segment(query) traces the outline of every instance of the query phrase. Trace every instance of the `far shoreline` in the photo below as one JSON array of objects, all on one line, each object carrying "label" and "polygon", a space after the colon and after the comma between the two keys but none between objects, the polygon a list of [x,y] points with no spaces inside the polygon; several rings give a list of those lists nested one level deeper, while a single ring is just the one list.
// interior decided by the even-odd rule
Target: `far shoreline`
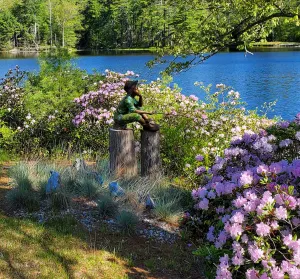
[{"label": "far shoreline", "polygon": [[[300,51],[300,42],[255,42],[251,43],[247,46],[250,50],[263,51],[282,51],[286,50],[291,51]],[[98,54],[113,53],[120,54],[125,53],[123,54],[130,53],[157,53],[159,48],[153,47],[148,48],[125,48],[103,49],[76,49],[70,48],[71,53],[84,54],[82,55],[88,54],[92,54],[96,55]],[[3,57],[33,56],[37,56],[42,53],[46,53],[50,51],[51,47],[47,46],[42,46],[38,49],[34,48],[16,48],[9,50],[0,50],[0,59]],[[223,52],[242,52],[245,50],[235,50],[233,51],[227,50]]]}]

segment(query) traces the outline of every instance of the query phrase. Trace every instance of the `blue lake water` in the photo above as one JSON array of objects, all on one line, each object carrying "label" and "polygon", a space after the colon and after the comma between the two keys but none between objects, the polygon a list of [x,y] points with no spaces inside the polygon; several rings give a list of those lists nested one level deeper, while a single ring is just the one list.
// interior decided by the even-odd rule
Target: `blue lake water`
[{"label": "blue lake water", "polygon": [[[273,112],[267,114],[271,117],[275,115],[280,116],[285,119],[292,119],[300,110],[300,51],[283,51],[279,52],[255,52],[253,56],[251,55],[244,56],[244,53],[239,52],[233,53],[221,53],[209,59],[203,64],[197,66],[185,72],[174,75],[174,82],[178,84],[186,95],[195,94],[201,99],[204,95],[203,91],[193,85],[195,81],[202,81],[205,85],[221,83],[231,86],[240,93],[242,100],[246,102],[248,109],[254,109],[262,106],[264,102],[271,102],[277,100],[277,102]],[[150,70],[144,64],[155,56],[148,54],[134,54],[118,55],[114,54],[112,55],[86,55],[78,56],[75,60],[77,64],[81,69],[85,69],[91,73],[93,69],[102,72],[106,69],[122,72],[130,70],[140,74],[140,78],[150,81],[158,78],[163,66],[159,65]],[[22,58],[3,58],[3,55],[0,59],[0,77],[4,76],[8,69],[18,65],[24,70],[38,71],[38,62],[36,57]]]}]

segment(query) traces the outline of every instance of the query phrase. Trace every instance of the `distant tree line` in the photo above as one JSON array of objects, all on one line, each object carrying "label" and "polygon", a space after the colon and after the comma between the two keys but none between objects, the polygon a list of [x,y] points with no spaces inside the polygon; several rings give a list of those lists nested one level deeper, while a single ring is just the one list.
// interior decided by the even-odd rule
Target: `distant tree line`
[{"label": "distant tree line", "polygon": [[258,0],[249,1],[239,0],[194,0],[188,1],[180,0],[43,0],[0,0],[0,49],[25,48],[37,48],[54,45],[65,47],[92,49],[125,48],[140,48],[155,47],[172,49],[174,53],[200,53],[222,48],[231,44],[244,42],[255,39],[269,38],[267,40],[290,41],[300,41],[300,33],[298,25],[298,13],[299,1],[291,0],[287,1],[275,0],[266,1]]},{"label": "distant tree line", "polygon": [[161,41],[160,46],[166,44],[166,36],[169,29],[166,24],[167,10],[164,4],[164,0],[155,1],[143,0],[85,0],[81,1],[73,0],[0,0],[0,46],[2,49],[21,48],[38,48],[41,46],[48,46],[55,45],[65,47],[73,47],[94,49],[107,48],[121,48],[144,47],[156,46],[157,42]]}]

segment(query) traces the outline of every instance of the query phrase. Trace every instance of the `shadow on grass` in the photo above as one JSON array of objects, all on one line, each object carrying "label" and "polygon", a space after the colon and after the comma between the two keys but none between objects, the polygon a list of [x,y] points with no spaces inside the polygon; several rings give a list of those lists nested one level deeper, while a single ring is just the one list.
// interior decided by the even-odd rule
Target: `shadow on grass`
[{"label": "shadow on grass", "polygon": [[[62,254],[53,247],[53,243],[58,235],[51,229],[48,230],[43,226],[36,223],[31,220],[22,220],[6,216],[0,214],[0,229],[1,233],[0,238],[0,251],[1,255],[0,260],[0,266],[4,266],[4,268],[0,268],[0,279],[2,274],[5,278],[74,278],[71,267],[77,264],[76,260]],[[42,267],[49,276],[39,276],[40,272],[36,267]],[[53,277],[51,276],[58,273],[56,272],[65,274],[67,276],[61,277]],[[48,268],[59,267],[50,272]],[[11,277],[6,277],[8,273]],[[1,274],[6,271],[7,273]],[[6,262],[6,265],[2,262]]]},{"label": "shadow on grass", "polygon": [[7,278],[105,278],[121,279],[130,278],[174,278],[201,278],[197,259],[192,258],[192,251],[185,244],[180,242],[174,245],[166,244],[161,244],[135,236],[130,236],[119,233],[113,232],[104,225],[98,231],[88,232],[74,219],[70,216],[55,219],[43,225],[31,220],[22,220],[0,214],[0,277]]},{"label": "shadow on grass", "polygon": [[9,253],[2,251],[1,254],[2,258],[7,264],[9,268],[9,270],[8,274],[11,278],[15,278],[24,279],[27,277],[24,277],[22,273],[14,267],[10,259]]}]

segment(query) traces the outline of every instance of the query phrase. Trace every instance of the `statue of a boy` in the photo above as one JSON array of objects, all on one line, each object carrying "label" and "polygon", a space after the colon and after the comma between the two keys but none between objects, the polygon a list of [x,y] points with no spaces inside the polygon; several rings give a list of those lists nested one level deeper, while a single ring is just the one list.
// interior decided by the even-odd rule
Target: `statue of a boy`
[{"label": "statue of a boy", "polygon": [[[141,94],[138,89],[137,85],[138,81],[133,81],[129,80],[125,82],[124,90],[126,91],[127,95],[122,99],[117,108],[114,115],[114,121],[115,123],[114,128],[121,129],[126,129],[126,125],[134,122],[138,122],[142,125],[144,130],[153,131],[159,131],[159,125],[154,123],[153,119],[149,119],[147,115],[151,115],[152,113],[140,110],[143,105],[143,98]],[[137,96],[140,97],[138,101],[134,98]]]}]

